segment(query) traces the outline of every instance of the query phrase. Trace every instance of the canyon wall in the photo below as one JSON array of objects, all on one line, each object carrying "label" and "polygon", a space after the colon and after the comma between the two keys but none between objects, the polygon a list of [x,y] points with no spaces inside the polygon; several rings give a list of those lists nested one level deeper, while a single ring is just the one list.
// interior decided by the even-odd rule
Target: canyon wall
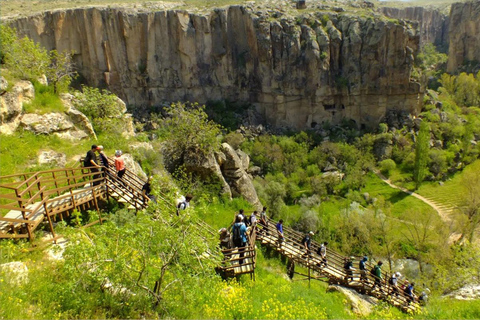
[{"label": "canyon wall", "polygon": [[323,122],[338,123],[345,119],[353,119],[359,127],[375,127],[389,110],[405,111],[414,114],[418,113],[422,94],[420,85],[410,77],[415,55],[419,48],[419,37],[409,23],[388,21],[377,18],[330,13],[321,12],[306,14],[302,17],[289,17],[278,11],[256,11],[240,5],[216,9],[207,14],[196,14],[181,10],[141,13],[108,8],[100,9],[93,8],[46,12],[35,16],[9,21],[22,35],[26,35],[49,49],[74,50],[78,71],[90,86],[105,86],[126,101],[130,105],[140,107],[156,106],[165,101],[204,101],[225,99],[252,102],[272,127],[299,129],[313,128]]},{"label": "canyon wall", "polygon": [[477,68],[480,68],[480,1],[472,1],[474,2],[456,3],[452,5],[450,13],[450,23],[449,32],[450,36],[449,47],[449,54],[447,67],[447,71],[453,73],[462,65],[466,62],[472,62],[477,65]]},{"label": "canyon wall", "polygon": [[447,48],[448,44],[449,17],[438,9],[418,7],[394,8],[390,7],[380,7],[378,11],[389,17],[397,19],[403,19],[417,22],[420,36],[420,46],[422,47],[428,43],[432,43],[440,47]]}]

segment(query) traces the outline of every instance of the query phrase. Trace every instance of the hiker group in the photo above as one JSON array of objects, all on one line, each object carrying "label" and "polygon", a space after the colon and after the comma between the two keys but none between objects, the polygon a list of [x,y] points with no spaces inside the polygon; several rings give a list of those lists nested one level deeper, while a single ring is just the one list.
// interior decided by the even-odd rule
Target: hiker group
[{"label": "hiker group", "polygon": [[[99,185],[101,183],[100,178],[109,176],[110,178],[112,175],[110,172],[110,164],[106,155],[105,155],[103,146],[92,145],[90,150],[87,153],[83,161],[83,165],[85,168],[89,168],[92,173],[94,173],[93,178],[93,186]],[[114,167],[115,167],[117,177],[124,183],[123,178],[126,172],[125,161],[122,155],[122,151],[118,149],[115,153]]]}]

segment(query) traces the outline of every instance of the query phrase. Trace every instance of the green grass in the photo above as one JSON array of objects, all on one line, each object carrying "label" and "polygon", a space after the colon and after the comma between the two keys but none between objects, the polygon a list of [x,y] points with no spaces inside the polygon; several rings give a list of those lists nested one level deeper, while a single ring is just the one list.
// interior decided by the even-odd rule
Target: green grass
[{"label": "green grass", "polygon": [[437,182],[424,182],[418,190],[419,194],[440,204],[452,206],[456,206],[460,204],[462,191],[463,189],[462,180],[465,176],[470,174],[474,172],[480,172],[480,159],[471,164],[466,167],[463,171],[457,173],[450,179],[445,182],[442,186]]},{"label": "green grass", "polygon": [[386,200],[391,202],[393,206],[392,209],[392,214],[397,217],[401,217],[403,213],[409,209],[413,208],[417,208],[422,211],[429,212],[435,212],[433,208],[426,204],[422,201],[399,190],[390,187],[373,173],[369,173],[367,181],[365,188],[362,189],[362,193],[366,192],[372,197],[376,197],[383,196]]},{"label": "green grass", "polygon": [[52,112],[64,112],[65,108],[63,104],[58,95],[53,92],[53,87],[43,85],[38,82],[34,83],[35,91],[35,98],[29,103],[23,103],[24,113],[29,113],[44,114]]}]

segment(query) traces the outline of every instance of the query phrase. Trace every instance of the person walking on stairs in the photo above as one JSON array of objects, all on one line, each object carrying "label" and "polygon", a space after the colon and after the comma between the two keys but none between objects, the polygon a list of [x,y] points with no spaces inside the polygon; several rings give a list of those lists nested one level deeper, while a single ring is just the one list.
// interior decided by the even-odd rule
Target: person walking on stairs
[{"label": "person walking on stairs", "polygon": [[368,257],[366,256],[365,256],[360,260],[359,264],[360,276],[360,281],[363,282],[368,282],[366,266],[366,262],[368,261]]},{"label": "person walking on stairs", "polygon": [[378,262],[373,268],[371,271],[371,272],[374,277],[374,284],[372,288],[372,290],[375,290],[376,286],[382,292],[383,292],[381,284],[382,280],[382,272],[381,267],[383,264],[383,262],[382,261],[378,261]]},{"label": "person walking on stairs", "polygon": [[306,234],[302,240],[302,244],[304,245],[306,251],[304,255],[302,256],[307,256],[307,257],[311,255],[310,249],[311,245],[311,237],[313,237],[314,233],[313,231],[308,231],[310,232]]},{"label": "person walking on stairs", "polygon": [[[244,252],[247,241],[246,233],[247,229],[240,216],[238,214],[236,218],[236,219],[231,231],[234,246],[238,248],[239,256],[239,258],[243,258],[244,256]],[[243,259],[240,259],[238,264],[243,264]]]},{"label": "person walking on stairs", "polygon": [[177,208],[176,215],[179,216],[179,211],[181,210],[185,210],[190,206],[190,202],[193,198],[194,197],[190,194],[188,194],[183,198],[183,195],[182,197],[176,206]]},{"label": "person walking on stairs", "polygon": [[150,183],[153,178],[152,176],[149,176],[146,183],[143,185],[142,190],[143,197],[144,203],[147,198],[155,203],[157,203],[156,198],[155,196],[151,194],[151,185]]},{"label": "person walking on stairs", "polygon": [[[95,152],[96,152],[98,148],[96,145],[92,145],[90,150],[87,153],[85,158],[84,159],[84,167],[89,168],[92,173],[94,173],[93,177],[91,178],[94,180],[98,179],[102,176],[99,173],[98,175],[99,169],[102,167],[98,165],[98,161],[97,156]],[[95,186],[101,183],[100,181],[94,181],[92,185]]]},{"label": "person walking on stairs", "polygon": [[321,259],[320,263],[318,263],[318,266],[322,267],[326,267],[328,266],[327,253],[327,248],[328,242],[323,242],[320,246],[317,251],[317,254],[319,254]]},{"label": "person walking on stairs", "polygon": [[390,294],[393,296],[398,297],[399,293],[398,280],[401,276],[400,272],[394,272],[390,277],[388,281],[391,288],[391,290]]},{"label": "person walking on stairs", "polygon": [[353,256],[349,258],[345,258],[344,268],[346,273],[345,281],[346,280],[348,283],[349,279],[352,281],[354,280],[353,275],[354,268],[353,266],[353,262],[355,258]]},{"label": "person walking on stairs", "polygon": [[285,241],[283,229],[283,221],[284,220],[280,219],[276,226],[277,233],[279,245],[281,246],[284,241]]},{"label": "person walking on stairs", "polygon": [[126,171],[124,158],[122,155],[122,151],[120,150],[116,150],[115,155],[115,166],[117,173],[118,178],[121,180],[122,180],[123,184],[126,185],[124,181],[123,183],[123,177]]},{"label": "person walking on stairs", "polygon": [[268,207],[264,206],[262,212],[260,214],[260,224],[261,224],[266,236],[268,235],[268,220],[266,212]]}]

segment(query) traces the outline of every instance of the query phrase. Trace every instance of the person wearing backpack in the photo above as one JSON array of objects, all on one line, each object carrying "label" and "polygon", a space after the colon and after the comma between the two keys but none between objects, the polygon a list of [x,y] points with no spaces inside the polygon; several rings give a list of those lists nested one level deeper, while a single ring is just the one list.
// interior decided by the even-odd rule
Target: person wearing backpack
[{"label": "person wearing backpack", "polygon": [[304,255],[302,256],[306,256],[310,255],[311,239],[312,236],[313,238],[314,233],[315,232],[311,231],[310,232],[306,234],[302,240],[302,243],[305,248],[306,251]]},{"label": "person wearing backpack", "polygon": [[364,282],[368,281],[367,275],[366,262],[368,261],[368,257],[366,256],[365,256],[360,260],[359,265],[360,275],[360,279],[363,283]]},{"label": "person wearing backpack", "polygon": [[[98,161],[97,156],[95,152],[97,152],[98,148],[96,145],[92,145],[90,150],[87,153],[83,163],[85,168],[89,168],[91,173],[94,173],[92,179],[97,179],[101,177],[101,175],[95,173],[98,173],[101,166],[98,165]],[[94,181],[92,185],[95,186],[101,183],[100,181]]]},{"label": "person wearing backpack", "polygon": [[378,262],[373,268],[371,271],[371,272],[374,277],[374,284],[372,288],[373,291],[378,285],[379,290],[382,291],[381,283],[382,281],[382,274],[381,267],[383,264],[383,262],[382,261],[378,261]]},{"label": "person wearing backpack", "polygon": [[184,201],[183,199],[177,204],[177,208],[176,215],[179,216],[179,211],[182,210],[186,210],[190,205],[190,201],[191,201],[193,197],[191,194],[186,194]]},{"label": "person wearing backpack", "polygon": [[[232,228],[231,232],[234,246],[238,248],[239,256],[239,258],[243,258],[244,256],[244,252],[247,241],[246,233],[247,229],[241,218],[237,215],[235,222],[232,227]],[[243,259],[239,259],[239,265],[243,263]]]},{"label": "person wearing backpack", "polygon": [[285,241],[283,230],[283,221],[284,220],[280,219],[276,226],[277,233],[278,237],[278,241],[280,245]]},{"label": "person wearing backpack", "polygon": [[388,282],[392,289],[391,294],[393,296],[398,297],[399,293],[398,280],[401,276],[400,272],[396,272],[392,274]]},{"label": "person wearing backpack", "polygon": [[321,266],[326,267],[328,266],[327,255],[327,248],[328,242],[325,242],[321,244],[317,251],[317,254],[319,254],[321,259],[321,262],[317,264],[318,266],[323,267]]},{"label": "person wearing backpack", "polygon": [[352,281],[354,280],[353,275],[354,268],[353,266],[353,262],[355,258],[353,256],[349,258],[345,258],[344,268],[346,273],[346,275],[345,279],[348,283],[348,279],[350,279]]},{"label": "person wearing backpack", "polygon": [[412,303],[415,299],[416,297],[414,291],[414,284],[413,282],[409,284],[408,284],[405,289],[404,291],[407,297],[407,302],[408,304]]}]

